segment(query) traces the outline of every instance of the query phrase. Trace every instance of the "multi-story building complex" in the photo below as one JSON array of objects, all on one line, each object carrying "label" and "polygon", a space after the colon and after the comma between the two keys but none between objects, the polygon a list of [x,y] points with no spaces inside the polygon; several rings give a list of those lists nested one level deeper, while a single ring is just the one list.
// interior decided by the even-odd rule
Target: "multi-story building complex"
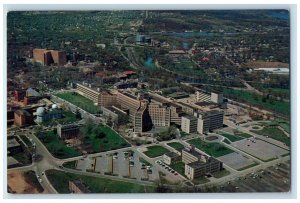
[{"label": "multi-story building complex", "polygon": [[54,63],[58,65],[65,65],[66,63],[66,52],[64,51],[51,50],[41,49],[33,49],[33,57],[34,61],[35,61],[42,64],[47,66],[52,64]]},{"label": "multi-story building complex", "polygon": [[190,133],[196,133],[197,131],[197,127],[198,119],[196,117],[188,115],[185,115],[181,117],[181,129],[183,132]]},{"label": "multi-story building complex", "polygon": [[218,104],[222,104],[223,102],[223,94],[219,93],[217,93],[211,92],[211,102]]},{"label": "multi-story building complex", "polygon": [[174,152],[171,152],[167,153],[163,155],[163,159],[164,163],[168,164],[169,165],[170,165],[179,161],[180,161],[181,157],[182,156],[180,156]]},{"label": "multi-story building complex", "polygon": [[203,159],[204,154],[199,153],[192,148],[193,149],[183,149],[181,153],[182,158],[182,162],[186,164],[192,163],[200,160]]},{"label": "multi-story building complex", "polygon": [[57,127],[57,133],[60,138],[64,140],[64,139],[68,139],[75,138],[79,136],[79,126],[74,124],[70,124],[64,125],[59,124]]},{"label": "multi-story building complex", "polygon": [[184,116],[184,112],[182,111],[182,107],[174,103],[172,103],[170,104],[171,116],[171,123],[174,123],[178,125],[181,125],[181,118],[183,114]]},{"label": "multi-story building complex", "polygon": [[200,160],[200,161],[193,162],[186,164],[185,165],[185,175],[191,180],[192,180],[198,177],[204,176],[204,175],[220,171],[223,169],[223,163],[212,157],[209,157],[205,156],[205,158]]},{"label": "multi-story building complex", "polygon": [[91,192],[86,185],[85,185],[79,180],[72,180],[74,181],[69,181],[69,191],[72,193],[81,193],[79,194],[87,193],[91,193]]},{"label": "multi-story building complex", "polygon": [[95,90],[90,87],[92,86],[88,86],[81,84],[77,83],[77,89],[80,94],[85,97],[91,100],[98,105],[99,104],[100,92]]},{"label": "multi-story building complex", "polygon": [[140,133],[142,132],[151,130],[152,126],[151,119],[148,110],[147,106],[140,106],[135,113],[134,118],[134,131]]},{"label": "multi-story building complex", "polygon": [[137,110],[141,107],[146,107],[148,102],[141,97],[143,96],[139,95],[137,96],[132,94],[128,92],[123,92],[119,91],[118,93],[117,102],[123,111],[128,111],[129,115],[129,118],[132,122],[134,119],[134,117]]},{"label": "multi-story building complex", "polygon": [[106,107],[102,106],[101,109],[103,113],[104,117],[109,118],[110,118],[112,122],[119,124],[121,124],[127,122],[128,122],[128,116],[126,112],[120,109],[115,106],[110,106]]},{"label": "multi-story building complex", "polygon": [[115,105],[117,105],[117,101],[118,93],[116,93],[116,94],[106,90],[102,91],[101,90],[98,101],[98,105],[102,107],[107,107]]},{"label": "multi-story building complex", "polygon": [[196,91],[196,101],[199,102],[204,102],[202,101],[210,102],[211,100],[211,96],[208,94],[201,91]]},{"label": "multi-story building complex", "polygon": [[14,124],[21,127],[31,124],[33,120],[32,116],[28,111],[24,110],[16,110],[14,113]]},{"label": "multi-story building complex", "polygon": [[171,122],[170,117],[171,112],[170,108],[167,106],[162,105],[158,103],[152,101],[149,105],[148,108],[149,113],[151,118],[152,124],[155,126],[170,126],[170,120]]},{"label": "multi-story building complex", "polygon": [[197,129],[198,133],[205,133],[215,129],[222,128],[223,126],[224,112],[215,110],[214,111],[204,112],[198,113],[198,125]]}]

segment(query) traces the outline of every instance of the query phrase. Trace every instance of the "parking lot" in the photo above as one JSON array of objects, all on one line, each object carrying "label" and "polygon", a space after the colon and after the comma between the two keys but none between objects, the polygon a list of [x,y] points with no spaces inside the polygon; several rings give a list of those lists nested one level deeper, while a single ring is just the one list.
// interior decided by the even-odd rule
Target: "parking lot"
[{"label": "parking lot", "polygon": [[159,178],[158,170],[149,163],[144,160],[144,162],[140,157],[138,152],[129,150],[123,150],[117,150],[115,151],[102,153],[99,155],[88,158],[81,159],[77,161],[77,169],[79,170],[98,173],[108,175],[118,176],[122,178],[130,178],[139,180],[143,180],[154,181]]},{"label": "parking lot", "polygon": [[245,152],[254,156],[261,160],[265,161],[269,161],[283,155],[287,154],[289,152],[286,150],[266,142],[259,139],[249,138],[251,139],[246,139],[234,142],[231,145]]},{"label": "parking lot", "polygon": [[228,166],[236,170],[242,169],[252,165],[255,164],[254,160],[253,160],[242,155],[238,153],[234,152],[220,157],[218,157],[218,159]]}]

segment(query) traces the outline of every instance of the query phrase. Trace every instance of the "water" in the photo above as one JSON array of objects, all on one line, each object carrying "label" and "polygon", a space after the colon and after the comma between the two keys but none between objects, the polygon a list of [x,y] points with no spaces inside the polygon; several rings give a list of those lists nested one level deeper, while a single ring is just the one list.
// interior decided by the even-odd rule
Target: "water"
[{"label": "water", "polygon": [[271,12],[270,16],[271,15],[273,17],[274,17],[284,20],[288,20],[289,18],[289,13],[287,12]]},{"label": "water", "polygon": [[145,67],[151,70],[152,68],[152,70],[155,69],[155,64],[154,64],[152,56],[147,56],[146,61],[145,59],[144,65]]},{"label": "water", "polygon": [[208,36],[210,37],[215,35],[215,33],[205,32],[173,32],[169,33],[165,33],[164,35],[179,37],[184,38],[191,38],[201,36]]}]

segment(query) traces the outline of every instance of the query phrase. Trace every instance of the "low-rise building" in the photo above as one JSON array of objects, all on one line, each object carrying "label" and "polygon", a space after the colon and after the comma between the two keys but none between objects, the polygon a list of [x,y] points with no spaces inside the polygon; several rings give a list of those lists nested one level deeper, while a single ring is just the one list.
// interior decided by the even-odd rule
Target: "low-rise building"
[{"label": "low-rise building", "polygon": [[183,132],[190,133],[196,133],[197,131],[197,118],[193,116],[187,115],[185,115],[181,117],[182,121],[181,119],[181,129]]},{"label": "low-rise building", "polygon": [[63,112],[61,108],[56,105],[58,104],[53,104],[51,108],[49,109],[42,107],[37,108],[36,113],[37,116],[36,121],[38,123],[40,123],[48,121],[52,119],[59,119],[63,117]]},{"label": "low-rise building", "polygon": [[185,165],[185,175],[191,180],[195,179],[195,178],[203,176],[207,174],[209,174],[223,170],[223,163],[212,157],[205,157],[205,159],[200,159],[202,160],[186,164]]},{"label": "low-rise building", "polygon": [[217,93],[211,92],[211,102],[219,104],[222,104],[223,102],[223,94],[221,93]]},{"label": "low-rise building", "polygon": [[182,162],[186,164],[198,161],[202,159],[204,155],[196,151],[192,147],[192,149],[185,148],[187,149],[183,149],[181,153],[182,158]]},{"label": "low-rise building", "polygon": [[14,156],[13,155],[23,151],[22,147],[18,141],[14,138],[10,138],[12,139],[8,139],[7,142],[7,151],[8,151],[10,156]]},{"label": "low-rise building", "polygon": [[168,164],[169,165],[170,165],[177,162],[181,160],[181,155],[180,157],[177,153],[173,152],[168,152],[170,153],[167,153],[163,155],[163,159],[164,163]]},{"label": "low-rise building", "polygon": [[26,95],[26,89],[21,89],[19,90],[15,90],[14,93],[14,97],[15,101],[19,101],[18,102],[22,100],[23,100]]},{"label": "low-rise building", "polygon": [[79,136],[79,126],[75,124],[71,124],[63,125],[59,124],[57,127],[57,132],[58,136],[62,139],[69,139],[74,138]]},{"label": "low-rise building", "polygon": [[16,110],[14,113],[14,124],[21,127],[28,125],[30,125],[31,124],[33,120],[32,116],[28,111],[24,110]]}]

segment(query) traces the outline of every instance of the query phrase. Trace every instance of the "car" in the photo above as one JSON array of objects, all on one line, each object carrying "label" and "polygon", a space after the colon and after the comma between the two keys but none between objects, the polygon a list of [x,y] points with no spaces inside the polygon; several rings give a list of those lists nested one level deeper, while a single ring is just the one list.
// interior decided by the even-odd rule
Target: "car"
[{"label": "car", "polygon": [[41,175],[45,175],[44,171],[43,173],[42,171]]},{"label": "car", "polygon": [[178,175],[177,171],[176,173],[175,171],[174,175]]},{"label": "car", "polygon": [[60,166],[58,167],[62,169],[63,167],[64,166]]},{"label": "car", "polygon": [[113,157],[114,160],[118,158],[115,154]]},{"label": "car", "polygon": [[42,183],[42,179],[40,178],[38,178],[38,180],[41,184]]}]

